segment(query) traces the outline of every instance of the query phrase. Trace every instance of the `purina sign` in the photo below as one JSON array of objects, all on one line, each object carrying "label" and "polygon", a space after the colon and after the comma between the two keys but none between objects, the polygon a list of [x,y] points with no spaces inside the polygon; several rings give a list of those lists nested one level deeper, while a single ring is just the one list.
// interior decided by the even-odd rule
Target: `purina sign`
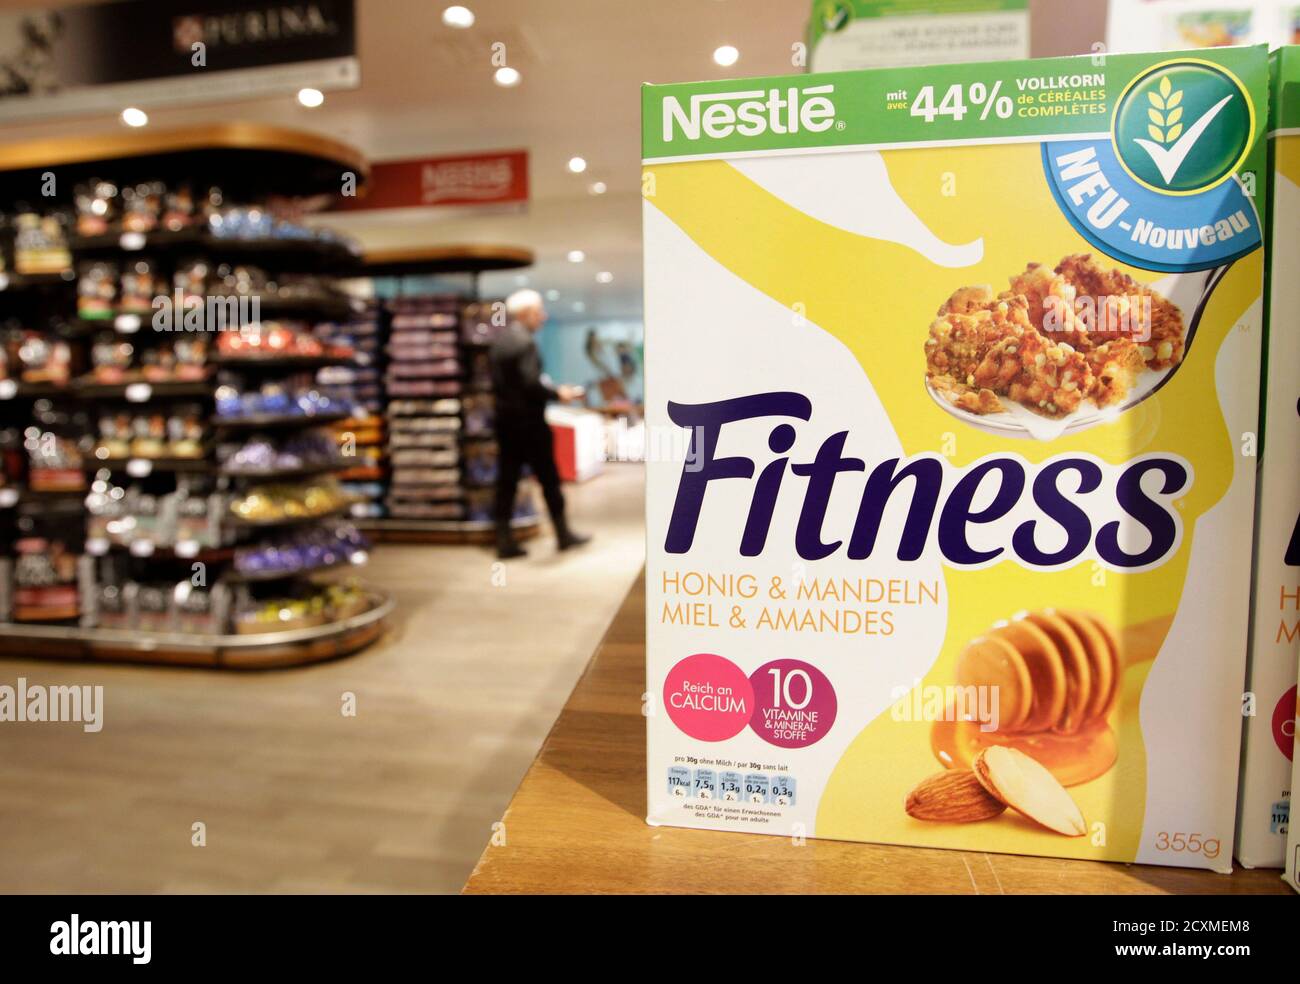
[{"label": "purina sign", "polygon": [[328,90],[356,87],[361,82],[356,47],[354,0],[320,0],[276,3],[265,0],[197,0],[180,4],[164,0],[114,0],[98,4],[0,13],[0,122],[117,112],[127,104],[146,108],[293,93],[307,86]]},{"label": "purina sign", "polygon": [[188,55],[195,43],[203,43],[212,47],[236,47],[264,45],[332,37],[340,31],[340,25],[332,5],[319,2],[307,3],[271,4],[246,10],[208,14],[195,14],[176,17],[173,22],[173,45],[176,50]]}]

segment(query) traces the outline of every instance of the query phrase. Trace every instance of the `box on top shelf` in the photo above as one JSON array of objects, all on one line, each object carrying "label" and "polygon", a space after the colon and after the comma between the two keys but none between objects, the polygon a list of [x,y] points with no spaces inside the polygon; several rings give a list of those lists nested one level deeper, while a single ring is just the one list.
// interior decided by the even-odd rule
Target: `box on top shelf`
[{"label": "box on top shelf", "polygon": [[1247,637],[1260,364],[1268,56],[1260,47],[898,69],[645,87],[643,115],[648,465],[648,821],[655,824],[1066,857],[1230,869]]}]

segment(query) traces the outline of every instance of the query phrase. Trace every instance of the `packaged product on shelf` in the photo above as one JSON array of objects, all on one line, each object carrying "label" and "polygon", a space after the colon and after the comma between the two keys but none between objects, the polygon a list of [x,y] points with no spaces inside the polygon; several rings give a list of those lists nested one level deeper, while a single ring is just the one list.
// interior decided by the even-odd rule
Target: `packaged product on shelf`
[{"label": "packaged product on shelf", "polygon": [[489,485],[496,482],[498,473],[499,449],[495,443],[483,442],[476,442],[467,446],[464,453],[464,464],[467,481],[479,485]]},{"label": "packaged product on shelf", "polygon": [[265,435],[255,435],[238,444],[227,444],[218,450],[218,459],[227,473],[233,475],[257,476],[262,474],[319,468],[323,469],[344,463],[336,441],[329,431],[318,428],[311,428],[277,440]]},{"label": "packaged product on shelf", "polygon": [[111,182],[98,179],[93,179],[73,189],[77,215],[76,222],[76,231],[79,236],[90,237],[105,235],[111,231],[117,219],[119,203],[117,186]]},{"label": "packaged product on shelf", "polygon": [[463,399],[464,409],[464,429],[467,436],[486,436],[492,434],[495,422],[494,403],[491,394],[482,393],[468,395]]},{"label": "packaged product on shelf", "polygon": [[348,524],[339,524],[330,528],[320,527],[297,532],[242,547],[235,551],[234,567],[241,575],[281,575],[352,563],[364,563],[370,544],[356,528]]},{"label": "packaged product on shelf", "polygon": [[72,352],[67,342],[50,338],[35,331],[25,331],[18,334],[17,343],[13,348],[13,354],[20,369],[20,379],[26,383],[45,383],[60,386],[66,385],[71,378]]},{"label": "packaged product on shelf", "polygon": [[[254,362],[262,358],[282,358],[287,356],[313,358],[327,354],[325,348],[319,340],[307,331],[305,323],[299,322],[264,320],[245,325],[238,331],[223,332],[218,339],[217,352],[224,358],[232,360],[247,359]],[[328,354],[340,358],[348,358],[352,353],[339,347],[332,347]]]},{"label": "packaged product on shelf", "polygon": [[222,493],[192,493],[187,489],[181,488],[167,498],[166,508],[173,529],[170,544],[181,555],[197,553],[202,550],[216,548],[222,545],[227,540],[221,525],[227,496]]},{"label": "packaged product on shelf", "polygon": [[129,341],[110,331],[102,333],[96,337],[91,350],[92,372],[95,381],[106,384],[118,384],[126,379],[133,361],[134,347]]},{"label": "packaged product on shelf", "polygon": [[146,259],[139,259],[125,265],[122,271],[118,296],[118,306],[121,311],[128,313],[145,313],[153,310],[155,298],[162,293],[162,282],[153,263]]},{"label": "packaged product on shelf", "polygon": [[79,613],[79,593],[77,579],[77,558],[66,543],[41,537],[23,537],[15,542],[13,617],[15,621],[62,621],[76,618]]},{"label": "packaged product on shelf", "polygon": [[63,273],[72,268],[72,258],[67,246],[67,241],[62,219],[54,214],[43,216],[30,212],[17,214],[15,221],[14,266],[17,273],[25,275],[37,275]]},{"label": "packaged product on shelf", "polygon": [[1295,312],[1300,309],[1300,245],[1295,236],[1300,223],[1300,46],[1273,52],[1270,151],[1268,286],[1264,393],[1260,434],[1252,628],[1246,689],[1251,703],[1245,720],[1236,855],[1244,866],[1282,867],[1295,787],[1292,781],[1300,645],[1300,438],[1300,340]]},{"label": "packaged product on shelf", "polygon": [[462,339],[466,345],[488,347],[509,324],[503,300],[477,302],[465,306],[461,323]]},{"label": "packaged product on shelf", "polygon": [[212,592],[202,587],[194,586],[191,581],[186,580],[178,583],[172,590],[174,631],[186,634],[203,635],[215,635],[223,633],[223,629]]},{"label": "packaged product on shelf", "polygon": [[148,181],[124,188],[121,195],[122,207],[120,225],[122,232],[139,233],[150,233],[156,228],[161,218],[165,191],[163,183],[158,181]]},{"label": "packaged product on shelf", "polygon": [[196,204],[192,189],[188,183],[182,183],[168,189],[165,194],[162,221],[163,227],[173,233],[182,231],[192,225],[196,216]]},{"label": "packaged product on shelf", "polygon": [[369,596],[360,586],[353,583],[340,583],[321,587],[310,585],[300,586],[294,594],[259,597],[245,593],[236,598],[234,616],[235,632],[242,634],[274,633],[315,627],[363,613],[370,605]]},{"label": "packaged product on shelf", "polygon": [[171,415],[166,419],[167,447],[167,456],[182,459],[199,459],[206,456],[206,417],[202,409],[196,406],[182,406],[173,407]]},{"label": "packaged product on shelf", "polygon": [[96,626],[103,628],[121,630],[132,628],[132,621],[125,597],[120,584],[109,583],[98,586],[95,598],[96,612]]},{"label": "packaged product on shelf", "polygon": [[340,511],[351,503],[333,478],[294,484],[273,483],[249,488],[231,502],[229,510],[234,517],[252,524],[265,524],[322,517]]},{"label": "packaged product on shelf", "polygon": [[139,631],[161,633],[171,630],[172,616],[170,592],[165,585],[140,585],[135,600],[135,623],[133,627]]},{"label": "packaged product on shelf", "polygon": [[88,320],[103,320],[113,317],[118,286],[116,265],[110,263],[94,262],[81,265],[78,283],[77,310],[80,318]]},{"label": "packaged product on shelf", "polygon": [[339,413],[342,408],[334,401],[316,390],[296,390],[280,383],[268,381],[255,390],[242,390],[237,386],[225,384],[218,387],[215,394],[217,416],[230,419],[271,417],[330,416]]},{"label": "packaged product on shelf", "polygon": [[167,455],[167,442],[166,419],[162,414],[138,415],[132,419],[130,453],[133,458],[150,459],[162,458]]},{"label": "packaged product on shelf", "polygon": [[648,458],[648,822],[820,838],[1230,870],[1247,638],[1260,366],[1268,54],[1261,47],[897,69],[644,87],[643,96],[645,282]]},{"label": "packaged product on shelf", "polygon": [[28,482],[32,491],[45,492],[78,491],[85,487],[84,463],[85,459],[80,438],[71,435],[83,433],[88,423],[80,412],[67,413],[51,405],[46,401],[38,401],[32,414],[37,423],[24,431],[24,447],[28,455]]},{"label": "packaged product on shelf", "polygon": [[208,345],[207,339],[200,337],[179,337],[170,345],[174,356],[173,374],[178,381],[195,381],[203,379],[208,375],[207,359]]},{"label": "packaged product on shelf", "polygon": [[207,296],[209,278],[212,272],[206,260],[195,259],[183,261],[173,270],[172,281],[173,292],[179,294],[182,305],[186,308],[203,305]]}]

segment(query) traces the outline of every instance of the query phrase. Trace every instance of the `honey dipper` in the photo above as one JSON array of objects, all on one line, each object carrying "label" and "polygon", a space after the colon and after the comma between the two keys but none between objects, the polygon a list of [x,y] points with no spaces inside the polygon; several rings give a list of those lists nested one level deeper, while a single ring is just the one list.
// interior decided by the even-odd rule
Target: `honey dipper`
[{"label": "honey dipper", "polygon": [[1068,786],[1102,775],[1113,765],[1119,751],[1108,721],[1120,698],[1124,668],[1153,658],[1171,623],[1167,616],[1126,630],[1123,643],[1105,620],[1086,611],[1049,609],[1024,613],[997,625],[965,646],[956,663],[956,683],[961,687],[997,687],[999,719],[996,731],[982,730],[978,721],[936,722],[931,746],[944,765],[965,768],[983,748],[996,744],[1015,747],[1037,759]]}]

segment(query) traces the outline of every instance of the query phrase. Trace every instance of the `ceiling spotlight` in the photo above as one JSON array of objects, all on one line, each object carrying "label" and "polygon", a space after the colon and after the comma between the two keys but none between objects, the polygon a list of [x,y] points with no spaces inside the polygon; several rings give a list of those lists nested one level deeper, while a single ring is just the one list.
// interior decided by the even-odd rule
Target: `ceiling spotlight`
[{"label": "ceiling spotlight", "polygon": [[551,301],[557,301],[560,296],[559,290],[553,288],[547,290],[545,294],[546,300]]},{"label": "ceiling spotlight", "polygon": [[321,106],[324,101],[324,95],[320,90],[313,88],[301,88],[297,94],[297,100],[303,107],[310,108],[315,108]]},{"label": "ceiling spotlight", "polygon": [[459,29],[465,29],[471,27],[475,21],[475,16],[471,10],[461,5],[448,6],[443,12],[442,21],[446,26]]},{"label": "ceiling spotlight", "polygon": [[584,262],[586,258],[585,252],[581,250],[576,249],[568,252],[567,257],[568,261],[575,264]]},{"label": "ceiling spotlight", "polygon": [[601,271],[597,273],[595,278],[598,283],[604,284],[608,284],[612,282],[614,278],[612,273],[608,271]]},{"label": "ceiling spotlight", "polygon": [[521,75],[518,70],[508,66],[503,66],[496,69],[494,76],[494,80],[497,85],[504,87],[512,87],[518,84],[521,80]]},{"label": "ceiling spotlight", "polygon": [[582,313],[586,310],[586,306],[584,302],[578,301],[580,302],[575,302],[572,306],[572,310],[577,313]]},{"label": "ceiling spotlight", "polygon": [[731,45],[723,45],[714,50],[713,59],[716,64],[722,67],[729,67],[735,65],[739,58],[739,52],[737,48]]},{"label": "ceiling spotlight", "polygon": [[567,163],[567,168],[569,172],[576,174],[584,172],[587,168],[587,163],[584,158],[577,156],[573,156]]},{"label": "ceiling spotlight", "polygon": [[137,128],[147,125],[149,119],[147,114],[141,109],[134,107],[128,107],[122,111],[121,116],[122,122],[130,127]]},{"label": "ceiling spotlight", "polygon": [[607,186],[605,182],[601,181],[594,181],[589,186],[589,192],[593,195],[603,195],[607,190]]},{"label": "ceiling spotlight", "polygon": [[518,286],[526,286],[529,280],[528,275],[520,274],[515,276],[515,284]]}]

